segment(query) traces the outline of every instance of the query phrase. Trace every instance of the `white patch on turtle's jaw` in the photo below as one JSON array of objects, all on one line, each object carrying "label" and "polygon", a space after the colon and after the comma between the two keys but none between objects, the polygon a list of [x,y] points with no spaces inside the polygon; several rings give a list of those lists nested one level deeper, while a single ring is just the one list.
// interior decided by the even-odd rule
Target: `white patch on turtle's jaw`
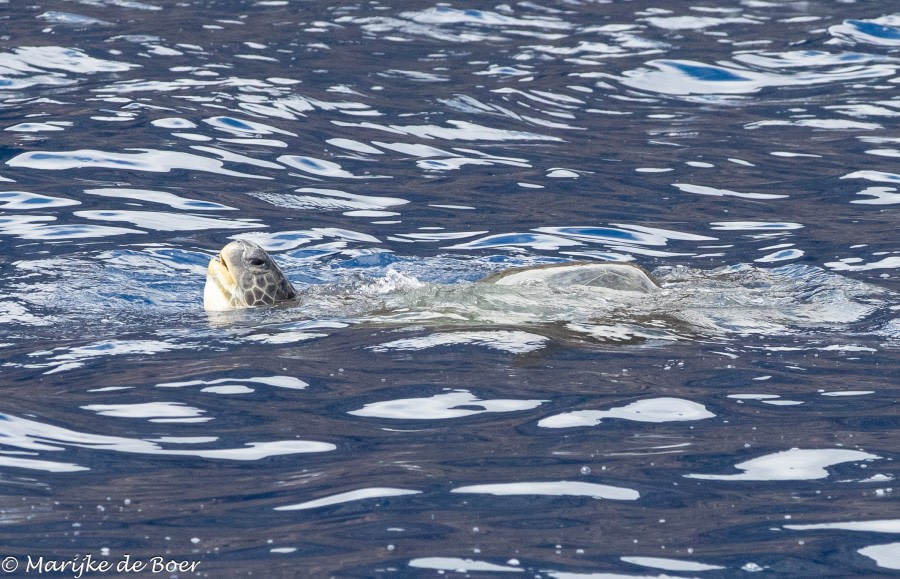
[{"label": "white patch on turtle's jaw", "polygon": [[204,289],[204,310],[209,311],[226,311],[240,308],[245,306],[235,303],[241,299],[235,299],[236,282],[225,261],[222,257],[216,256],[209,261],[208,272]]},{"label": "white patch on turtle's jaw", "polygon": [[274,260],[258,245],[250,241],[238,239],[225,245],[217,256],[210,260],[204,295],[204,308],[208,311],[225,311],[245,308],[253,306],[273,305],[296,298],[296,291],[284,277]]}]

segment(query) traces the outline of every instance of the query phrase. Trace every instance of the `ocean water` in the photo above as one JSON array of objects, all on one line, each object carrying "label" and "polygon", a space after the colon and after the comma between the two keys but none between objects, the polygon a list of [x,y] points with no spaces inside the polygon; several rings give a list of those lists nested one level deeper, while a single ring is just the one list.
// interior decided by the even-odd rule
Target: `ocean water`
[{"label": "ocean water", "polygon": [[[0,571],[18,575],[273,577],[586,577],[887,576],[900,570],[900,508],[898,502],[900,303],[900,13],[894,1],[659,3],[579,0],[493,4],[382,2],[49,0],[36,4],[0,0]],[[207,262],[225,243],[242,236],[268,248],[306,298],[300,307],[206,314],[201,305]],[[478,279],[510,267],[603,260],[638,263],[656,275],[663,289],[654,295],[612,295],[589,287],[479,285]]]}]

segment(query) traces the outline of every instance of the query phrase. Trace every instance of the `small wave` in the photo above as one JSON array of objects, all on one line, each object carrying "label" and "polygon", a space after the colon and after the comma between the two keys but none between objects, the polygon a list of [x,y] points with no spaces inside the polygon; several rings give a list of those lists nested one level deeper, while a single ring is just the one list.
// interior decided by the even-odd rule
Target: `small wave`
[{"label": "small wave", "polygon": [[842,449],[804,449],[794,448],[789,450],[762,456],[736,464],[735,468],[745,471],[739,474],[693,474],[683,475],[687,478],[718,481],[788,481],[825,479],[830,476],[826,468],[848,462],[880,460],[880,456],[856,450]]},{"label": "small wave", "polygon": [[860,43],[888,47],[895,47],[900,46],[900,15],[895,14],[867,20],[848,19],[841,24],[829,27],[828,31],[837,41],[854,44]]},{"label": "small wave", "polygon": [[225,169],[222,161],[190,153],[145,149],[137,149],[137,153],[119,153],[96,150],[84,149],[72,151],[34,151],[20,154],[7,161],[8,166],[44,170],[63,170],[93,168],[99,168],[167,173],[173,170],[192,170],[209,172],[229,176],[259,179],[272,179],[270,177],[239,172]]},{"label": "small wave", "polygon": [[62,86],[76,84],[77,79],[68,77],[65,73],[84,74],[125,72],[140,65],[95,58],[80,49],[55,46],[43,46],[41,47],[19,47],[10,52],[0,53],[0,89],[20,90],[36,86]]},{"label": "small wave", "polygon": [[[242,446],[233,447],[209,448],[207,444],[200,444],[201,448],[190,449],[197,442],[190,438],[168,437],[166,444],[155,441],[95,434],[77,431],[3,413],[0,417],[0,434],[4,446],[25,450],[34,455],[49,451],[56,453],[67,448],[80,448],[103,452],[165,456],[185,456],[215,460],[252,461],[269,457],[305,453],[329,452],[336,449],[335,445],[322,442],[298,440],[262,442],[249,442]],[[0,464],[22,468],[52,472],[70,472],[90,470],[90,467],[69,463],[29,458],[25,459],[1,456]],[[153,415],[157,412],[170,413],[173,406],[156,406],[162,410],[152,410],[147,405],[130,409],[111,407],[107,409],[107,415],[116,416]],[[182,408],[179,412],[184,413],[187,409]]]},{"label": "small wave", "polygon": [[[744,55],[741,59],[746,65],[756,65],[756,70],[735,64],[714,64],[685,60],[656,60],[648,62],[644,67],[623,72],[621,84],[638,90],[675,96],[704,95],[747,95],[756,93],[766,88],[778,88],[827,84],[889,76],[896,74],[897,64],[858,63],[854,60],[849,63],[834,57],[824,58],[817,53],[815,58],[802,60],[802,65],[808,69],[790,73],[776,63],[793,62],[795,67],[802,66],[792,55]],[[837,66],[825,67],[824,64]]]},{"label": "small wave", "polygon": [[81,28],[93,26],[99,26],[108,27],[115,26],[112,22],[68,12],[56,11],[46,11],[36,17],[51,24]]},{"label": "small wave", "polygon": [[484,413],[511,412],[535,409],[546,400],[483,400],[464,390],[457,390],[443,394],[439,394],[426,398],[410,398],[368,403],[361,409],[350,411],[349,414],[362,417],[413,420],[439,420],[466,417]]}]

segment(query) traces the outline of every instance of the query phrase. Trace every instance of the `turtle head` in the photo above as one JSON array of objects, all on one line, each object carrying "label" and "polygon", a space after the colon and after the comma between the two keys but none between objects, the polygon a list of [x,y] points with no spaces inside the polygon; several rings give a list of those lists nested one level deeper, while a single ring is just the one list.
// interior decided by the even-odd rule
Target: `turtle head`
[{"label": "turtle head", "polygon": [[204,293],[204,308],[208,311],[219,311],[258,306],[268,306],[280,304],[297,298],[298,294],[269,254],[257,244],[247,240],[240,239],[228,243],[218,254],[210,260]]}]

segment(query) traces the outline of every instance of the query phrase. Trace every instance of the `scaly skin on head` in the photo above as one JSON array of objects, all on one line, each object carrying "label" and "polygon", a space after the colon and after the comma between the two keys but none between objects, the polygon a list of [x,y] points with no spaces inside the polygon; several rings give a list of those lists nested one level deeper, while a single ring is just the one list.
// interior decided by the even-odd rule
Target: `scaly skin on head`
[{"label": "scaly skin on head", "polygon": [[236,240],[226,245],[217,256],[210,260],[204,295],[204,308],[208,311],[218,311],[260,306],[275,305],[296,300],[298,295],[275,262],[267,252],[255,243],[245,240]]}]

